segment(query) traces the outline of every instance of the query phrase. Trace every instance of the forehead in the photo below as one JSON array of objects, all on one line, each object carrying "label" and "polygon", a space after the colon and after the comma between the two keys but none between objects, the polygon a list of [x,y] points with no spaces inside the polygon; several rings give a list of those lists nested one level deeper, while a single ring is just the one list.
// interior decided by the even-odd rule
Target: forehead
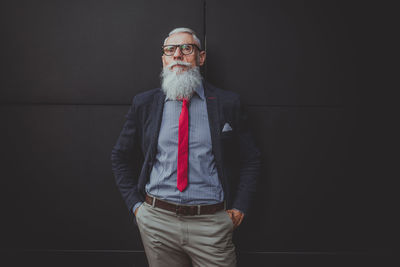
[{"label": "forehead", "polygon": [[169,44],[180,44],[195,43],[193,36],[189,33],[186,33],[182,32],[180,33],[176,33],[168,37],[168,38],[165,43],[166,45]]}]

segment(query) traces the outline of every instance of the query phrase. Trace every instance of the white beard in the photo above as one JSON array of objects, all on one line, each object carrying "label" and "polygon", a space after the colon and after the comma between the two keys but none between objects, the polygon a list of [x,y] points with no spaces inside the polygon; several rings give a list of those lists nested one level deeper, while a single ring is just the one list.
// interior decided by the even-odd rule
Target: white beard
[{"label": "white beard", "polygon": [[[168,99],[173,100],[184,98],[190,99],[194,92],[196,88],[200,86],[202,82],[202,78],[199,67],[192,67],[185,71],[180,71],[180,68],[176,67],[177,71],[170,70],[171,66],[177,63],[173,63],[168,66],[163,68],[161,75],[161,86],[163,91],[166,95]],[[176,62],[182,65],[186,65],[190,67],[190,64],[183,62]]]}]

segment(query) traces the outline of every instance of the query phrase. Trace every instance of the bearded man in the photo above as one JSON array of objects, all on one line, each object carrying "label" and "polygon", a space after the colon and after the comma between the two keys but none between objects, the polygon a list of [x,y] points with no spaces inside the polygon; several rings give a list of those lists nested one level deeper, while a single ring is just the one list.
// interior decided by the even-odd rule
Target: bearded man
[{"label": "bearded man", "polygon": [[191,266],[236,266],[236,255],[232,237],[233,230],[239,226],[248,210],[256,188],[256,181],[260,166],[260,154],[251,137],[243,107],[237,94],[217,88],[203,81],[199,68],[205,62],[206,52],[202,50],[200,41],[193,30],[186,28],[177,28],[170,32],[162,47],[162,60],[161,87],[136,95],[129,110],[121,133],[112,151],[112,166],[118,188],[130,211],[135,215],[148,261],[150,266],[166,266],[170,267]]}]

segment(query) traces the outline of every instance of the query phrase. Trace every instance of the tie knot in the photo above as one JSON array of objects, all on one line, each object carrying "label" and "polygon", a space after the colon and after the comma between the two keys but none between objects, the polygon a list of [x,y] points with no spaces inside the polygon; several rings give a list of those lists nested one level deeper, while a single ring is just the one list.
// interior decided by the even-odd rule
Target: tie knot
[{"label": "tie knot", "polygon": [[189,103],[189,99],[185,98],[181,98],[177,100],[182,101],[183,105],[186,105],[186,107]]}]

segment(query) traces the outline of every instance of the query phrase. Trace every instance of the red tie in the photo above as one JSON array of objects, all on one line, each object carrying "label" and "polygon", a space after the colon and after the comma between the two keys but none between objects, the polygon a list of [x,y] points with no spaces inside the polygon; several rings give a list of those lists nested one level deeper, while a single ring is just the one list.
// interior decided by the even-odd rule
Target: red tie
[{"label": "red tie", "polygon": [[177,178],[177,187],[180,192],[184,191],[187,186],[188,180],[188,140],[189,134],[188,130],[189,126],[189,114],[188,109],[189,101],[183,97],[182,102],[182,108],[179,120],[178,144],[178,155]]}]

